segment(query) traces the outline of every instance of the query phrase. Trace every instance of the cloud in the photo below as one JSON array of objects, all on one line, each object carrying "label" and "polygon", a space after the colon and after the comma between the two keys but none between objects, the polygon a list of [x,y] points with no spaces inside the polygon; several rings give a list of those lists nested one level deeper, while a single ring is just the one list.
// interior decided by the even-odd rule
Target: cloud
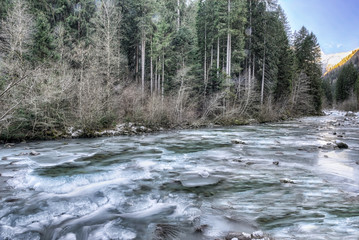
[{"label": "cloud", "polygon": [[343,44],[337,44],[336,47],[338,48],[342,48],[343,46]]},{"label": "cloud", "polygon": [[331,43],[327,43],[323,45],[327,48],[333,48],[333,44]]}]

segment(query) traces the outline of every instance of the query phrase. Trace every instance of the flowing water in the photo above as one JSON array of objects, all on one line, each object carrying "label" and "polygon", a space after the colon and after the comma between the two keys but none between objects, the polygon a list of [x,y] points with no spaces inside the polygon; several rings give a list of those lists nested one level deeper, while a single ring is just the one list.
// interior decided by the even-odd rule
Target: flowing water
[{"label": "flowing water", "polygon": [[[144,136],[136,136],[23,143],[10,148],[2,147],[0,151],[0,239],[210,239],[223,238],[230,231],[251,233],[260,229],[276,239],[359,239],[359,164],[359,116],[346,117],[340,112],[330,112],[327,116],[306,118],[280,123],[238,127],[175,131]],[[336,140],[349,144],[349,149],[334,148]],[[233,139],[239,139],[246,144],[232,144]],[[32,150],[41,154],[36,156],[29,155]]]}]

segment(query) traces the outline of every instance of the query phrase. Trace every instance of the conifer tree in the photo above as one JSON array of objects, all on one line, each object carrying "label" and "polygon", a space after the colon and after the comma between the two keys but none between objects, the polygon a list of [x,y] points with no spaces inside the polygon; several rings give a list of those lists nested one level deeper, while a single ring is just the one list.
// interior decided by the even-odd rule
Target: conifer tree
[{"label": "conifer tree", "polygon": [[335,95],[337,103],[340,103],[348,99],[355,94],[356,86],[358,79],[358,72],[357,70],[352,63],[345,65],[342,69],[339,75],[336,85],[336,95]]},{"label": "conifer tree", "polygon": [[308,113],[314,113],[319,114],[321,110],[321,104],[322,106],[321,97],[322,93],[321,88],[321,59],[320,48],[316,37],[313,33],[309,33],[305,27],[302,27],[295,35],[294,45],[295,49],[295,53],[297,60],[298,67],[297,72],[301,72],[305,73],[308,77],[309,81],[309,95],[311,96],[312,100],[313,109],[308,109]]}]

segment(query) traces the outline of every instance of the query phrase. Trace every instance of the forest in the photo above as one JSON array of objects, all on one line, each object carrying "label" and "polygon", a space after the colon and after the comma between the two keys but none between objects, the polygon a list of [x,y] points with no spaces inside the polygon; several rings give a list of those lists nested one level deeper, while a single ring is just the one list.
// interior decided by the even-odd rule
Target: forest
[{"label": "forest", "polygon": [[94,131],[110,128],[119,123],[132,122],[146,126],[171,128],[181,126],[200,126],[208,124],[234,125],[247,123],[253,119],[258,122],[275,121],[297,116],[321,114],[323,97],[320,47],[315,35],[304,27],[293,34],[283,10],[275,0],[220,0],[216,1],[194,0],[137,0],[2,0],[0,4],[0,139],[48,139],[66,137],[67,128],[83,129],[84,136],[91,136]]},{"label": "forest", "polygon": [[323,92],[324,96],[324,105],[328,107],[334,108],[345,111],[357,111],[359,108],[359,81],[358,64],[359,62],[358,49],[354,51],[335,66],[334,66],[323,76],[322,87]]}]

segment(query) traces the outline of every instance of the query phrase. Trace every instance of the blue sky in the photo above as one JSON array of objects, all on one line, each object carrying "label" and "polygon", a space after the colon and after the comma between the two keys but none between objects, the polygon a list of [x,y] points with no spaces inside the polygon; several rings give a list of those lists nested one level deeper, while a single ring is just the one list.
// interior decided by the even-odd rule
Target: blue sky
[{"label": "blue sky", "polygon": [[292,31],[298,30],[303,26],[314,33],[317,37],[322,50],[327,54],[350,51],[359,48],[359,0],[278,0],[279,4],[281,5],[285,12],[291,25]]}]

